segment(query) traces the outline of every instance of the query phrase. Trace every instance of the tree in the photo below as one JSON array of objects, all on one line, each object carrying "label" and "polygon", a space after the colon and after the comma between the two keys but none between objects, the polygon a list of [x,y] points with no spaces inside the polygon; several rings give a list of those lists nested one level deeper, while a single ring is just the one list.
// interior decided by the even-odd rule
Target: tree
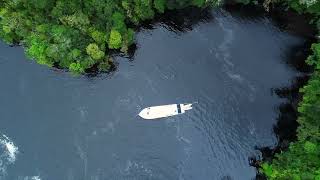
[{"label": "tree", "polygon": [[109,48],[112,49],[117,49],[121,47],[122,45],[122,35],[116,30],[115,29],[111,30],[111,31],[108,43],[109,43]]},{"label": "tree", "polygon": [[104,58],[105,54],[104,52],[100,50],[98,45],[94,43],[92,43],[88,45],[86,49],[87,54],[93,59],[96,60],[102,60],[100,59]]},{"label": "tree", "polygon": [[154,6],[157,11],[161,13],[164,13],[166,6],[166,0],[154,0]]}]

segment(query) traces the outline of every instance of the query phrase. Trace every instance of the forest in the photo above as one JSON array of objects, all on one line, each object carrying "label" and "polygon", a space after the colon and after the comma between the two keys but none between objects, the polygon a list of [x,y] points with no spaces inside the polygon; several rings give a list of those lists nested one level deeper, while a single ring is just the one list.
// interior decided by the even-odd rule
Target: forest
[{"label": "forest", "polygon": [[[27,56],[40,64],[69,70],[75,73],[85,73],[93,69],[100,71],[109,71],[113,64],[111,54],[114,50],[125,53],[134,42],[135,29],[140,23],[166,11],[191,6],[203,7],[214,4],[218,5],[219,1],[196,0],[27,0],[0,0],[0,38],[8,44],[24,46]],[[299,112],[297,136],[297,141],[291,143],[289,148],[280,153],[276,154],[272,162],[265,162],[261,164],[260,172],[265,174],[270,179],[315,179],[320,180],[320,43],[316,43],[311,46],[312,53],[306,61],[315,70],[307,84],[299,91],[303,94],[303,98],[299,105]],[[236,2],[245,4],[252,3],[267,7],[285,6],[302,14],[305,13],[313,16],[312,24],[320,30],[320,0],[266,0],[262,3],[255,1],[240,0]]]}]

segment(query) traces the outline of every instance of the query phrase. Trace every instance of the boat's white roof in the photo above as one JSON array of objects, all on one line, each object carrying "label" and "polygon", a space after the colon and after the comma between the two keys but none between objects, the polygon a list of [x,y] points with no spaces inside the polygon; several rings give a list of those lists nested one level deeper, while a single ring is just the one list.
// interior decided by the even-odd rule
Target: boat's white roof
[{"label": "boat's white roof", "polygon": [[[177,115],[179,114],[178,111],[178,104],[170,104],[168,105],[154,106],[143,109],[139,114],[139,116],[145,119],[155,119],[167,117]],[[187,110],[192,109],[191,104],[185,104],[187,105],[180,104],[181,108],[181,112],[180,113],[184,113],[186,109]]]}]

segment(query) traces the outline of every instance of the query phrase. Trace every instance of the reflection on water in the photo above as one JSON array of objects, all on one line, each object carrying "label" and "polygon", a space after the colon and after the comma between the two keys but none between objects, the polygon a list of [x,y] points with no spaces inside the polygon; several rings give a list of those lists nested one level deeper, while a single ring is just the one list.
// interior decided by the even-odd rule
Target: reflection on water
[{"label": "reflection on water", "polygon": [[[249,166],[247,157],[257,154],[255,146],[271,146],[276,144],[276,138],[272,130],[279,113],[276,108],[285,101],[272,93],[272,89],[289,86],[293,78],[299,73],[285,63],[285,53],[288,49],[304,43],[303,39],[281,31],[273,25],[272,20],[262,15],[257,18],[236,15],[222,9],[217,9],[211,12],[204,13],[198,21],[191,18],[184,19],[180,22],[173,18],[172,22],[153,23],[153,29],[141,29],[137,36],[137,49],[132,57],[133,61],[128,61],[127,57],[116,57],[118,68],[115,72],[91,77],[86,76],[74,77],[63,71],[48,69],[25,59],[22,48],[10,48],[2,43],[0,47],[0,80],[1,84],[0,97],[1,131],[15,139],[15,143],[19,145],[20,154],[15,163],[8,168],[7,179],[30,178],[34,177],[48,180],[127,179],[249,179],[255,176],[255,169]],[[141,109],[147,106],[198,101],[191,112],[183,115],[157,121],[144,121],[137,116]]]}]

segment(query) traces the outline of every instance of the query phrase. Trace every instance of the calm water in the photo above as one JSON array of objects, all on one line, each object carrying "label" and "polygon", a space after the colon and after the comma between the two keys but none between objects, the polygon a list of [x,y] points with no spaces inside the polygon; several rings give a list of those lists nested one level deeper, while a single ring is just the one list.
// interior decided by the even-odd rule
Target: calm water
[{"label": "calm water", "polygon": [[[214,10],[211,19],[193,26],[192,30],[177,33],[169,30],[165,25],[159,24],[152,30],[143,30],[137,34],[137,50],[131,61],[124,57],[117,57],[120,66],[117,71],[109,75],[100,75],[96,77],[73,77],[69,73],[44,67],[26,59],[22,48],[0,44],[0,167],[0,179],[19,180],[103,180],[112,179],[167,180],[182,179],[186,180],[231,179],[249,180],[255,176],[255,169],[248,165],[248,156],[259,155],[254,146],[272,146],[277,142],[272,127],[279,114],[277,107],[284,101],[272,93],[272,89],[289,86],[293,78],[300,73],[285,63],[288,51],[294,46],[304,44],[304,39],[279,30],[268,17],[253,18],[230,13],[224,10]],[[157,121],[146,121],[136,116],[145,106],[199,101],[194,109],[186,114]]]}]

